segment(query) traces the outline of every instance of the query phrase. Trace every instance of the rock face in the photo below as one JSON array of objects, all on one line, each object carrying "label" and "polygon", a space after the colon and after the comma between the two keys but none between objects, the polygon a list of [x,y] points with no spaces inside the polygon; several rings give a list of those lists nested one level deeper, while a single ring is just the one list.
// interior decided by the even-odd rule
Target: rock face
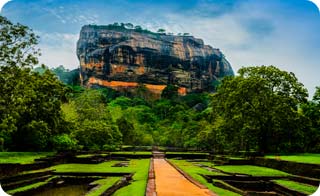
[{"label": "rock face", "polygon": [[233,71],[229,63],[219,49],[215,49],[208,45],[204,45],[203,40],[195,38],[192,36],[180,36],[160,34],[144,30],[125,29],[125,27],[87,25],[82,27],[77,45],[77,53],[80,63],[80,76],[83,85],[97,85],[109,87],[118,90],[125,88],[134,88],[143,83],[151,92],[158,94],[169,84],[176,85],[179,87],[178,92],[182,95],[192,92],[213,91],[213,87],[214,81],[227,75],[233,75]]}]

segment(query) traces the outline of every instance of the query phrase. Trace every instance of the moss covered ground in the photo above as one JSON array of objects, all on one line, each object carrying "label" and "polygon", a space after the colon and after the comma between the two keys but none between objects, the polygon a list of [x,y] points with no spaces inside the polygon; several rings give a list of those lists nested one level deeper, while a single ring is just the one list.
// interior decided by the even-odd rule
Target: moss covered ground
[{"label": "moss covered ground", "polygon": [[0,164],[7,163],[18,163],[22,164],[33,163],[34,161],[34,159],[36,159],[47,156],[56,154],[54,153],[56,152],[0,152]]},{"label": "moss covered ground", "polygon": [[303,163],[320,164],[320,154],[310,153],[301,153],[301,154],[283,155],[268,155],[264,157],[269,158],[273,159],[289,161]]},{"label": "moss covered ground", "polygon": [[238,173],[250,175],[255,176],[286,176],[291,175],[287,173],[282,171],[270,168],[257,166],[249,165],[224,165],[222,166],[215,166],[213,167],[223,171],[233,173]]},{"label": "moss covered ground", "polygon": [[288,188],[294,190],[310,195],[314,193],[317,189],[318,187],[306,184],[296,182],[288,180],[278,179],[280,180],[274,180],[272,181],[278,184]]},{"label": "moss covered ground", "polygon": [[[98,164],[63,164],[51,167],[51,169],[55,169],[58,172],[89,172],[87,173],[96,172],[105,172],[126,173],[134,173],[133,180],[130,185],[124,187],[116,191],[114,195],[122,196],[123,195],[127,195],[144,196],[147,183],[149,166],[150,162],[150,159],[132,159],[129,163],[128,167],[110,167],[115,164],[122,161],[111,161],[105,162]],[[108,185],[102,184],[103,187]],[[109,183],[106,179],[105,183]]]}]

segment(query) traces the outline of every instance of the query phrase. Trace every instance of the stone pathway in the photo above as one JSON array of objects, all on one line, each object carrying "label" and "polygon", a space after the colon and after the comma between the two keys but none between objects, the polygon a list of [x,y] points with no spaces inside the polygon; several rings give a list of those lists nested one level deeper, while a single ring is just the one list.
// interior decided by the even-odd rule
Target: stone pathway
[{"label": "stone pathway", "polygon": [[168,196],[202,196],[215,195],[209,190],[204,188],[200,188],[200,187],[191,182],[186,178],[163,158],[157,159],[153,159],[154,172],[155,180],[155,193],[147,193],[147,195]]}]

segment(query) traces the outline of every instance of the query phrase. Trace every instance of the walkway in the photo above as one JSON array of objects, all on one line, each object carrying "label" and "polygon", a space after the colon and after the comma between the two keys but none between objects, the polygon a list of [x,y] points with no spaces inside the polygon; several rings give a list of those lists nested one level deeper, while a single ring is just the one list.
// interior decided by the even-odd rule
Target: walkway
[{"label": "walkway", "polygon": [[153,159],[153,163],[155,176],[155,184],[157,196],[189,196],[187,195],[194,196],[205,196],[212,195],[208,189],[202,189],[197,186],[188,180],[164,159]]}]

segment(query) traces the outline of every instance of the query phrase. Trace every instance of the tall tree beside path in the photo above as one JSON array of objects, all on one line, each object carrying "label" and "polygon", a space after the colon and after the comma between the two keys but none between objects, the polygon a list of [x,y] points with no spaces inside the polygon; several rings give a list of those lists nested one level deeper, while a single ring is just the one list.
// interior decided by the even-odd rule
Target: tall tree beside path
[{"label": "tall tree beside path", "polygon": [[241,68],[238,72],[238,76],[225,78],[222,83],[213,99],[214,110],[218,112],[224,120],[223,127],[232,146],[236,149],[248,150],[253,149],[266,153],[272,151],[299,151],[303,145],[303,125],[301,116],[298,110],[299,104],[307,102],[307,89],[297,79],[294,74],[283,71],[273,66],[261,66],[259,67],[249,67]]},{"label": "tall tree beside path", "polygon": [[38,64],[38,57],[40,54],[39,50],[35,47],[38,42],[37,37],[29,28],[20,24],[14,24],[0,15],[0,138],[2,138],[5,149],[24,150],[42,150],[50,147],[50,137],[59,134],[65,130],[60,106],[61,102],[65,100],[65,95],[66,91],[65,87],[53,74],[48,71],[41,75],[39,73],[33,72],[31,68]]}]

